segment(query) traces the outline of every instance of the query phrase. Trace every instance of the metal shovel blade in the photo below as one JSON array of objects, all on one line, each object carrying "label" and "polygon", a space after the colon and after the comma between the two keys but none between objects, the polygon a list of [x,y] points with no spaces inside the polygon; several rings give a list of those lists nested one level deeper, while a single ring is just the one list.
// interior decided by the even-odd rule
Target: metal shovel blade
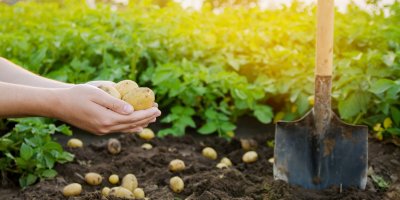
[{"label": "metal shovel blade", "polygon": [[291,184],[300,186],[310,189],[324,189],[332,186],[343,187],[357,187],[361,189],[365,188],[367,180],[367,163],[368,159],[367,144],[368,127],[364,126],[360,126],[350,125],[343,122],[332,112],[331,117],[325,132],[321,134],[315,134],[314,110],[310,110],[301,120],[290,122],[278,122],[276,126],[274,158],[275,161],[273,170],[275,179],[283,180]]}]

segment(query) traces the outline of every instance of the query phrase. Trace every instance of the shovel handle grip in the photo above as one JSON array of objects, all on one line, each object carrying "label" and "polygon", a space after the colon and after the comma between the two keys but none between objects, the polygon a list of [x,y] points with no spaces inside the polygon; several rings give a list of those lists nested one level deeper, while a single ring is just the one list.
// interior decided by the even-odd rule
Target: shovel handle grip
[{"label": "shovel handle grip", "polygon": [[317,9],[317,32],[316,51],[317,49],[316,55],[316,59],[315,74],[318,76],[332,76],[333,48],[333,41],[334,19],[334,0],[318,0]]}]

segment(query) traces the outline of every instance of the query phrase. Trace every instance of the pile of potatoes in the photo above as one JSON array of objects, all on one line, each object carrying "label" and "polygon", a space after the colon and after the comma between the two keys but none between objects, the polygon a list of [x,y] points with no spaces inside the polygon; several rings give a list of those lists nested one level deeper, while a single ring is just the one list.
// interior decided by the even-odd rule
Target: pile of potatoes
[{"label": "pile of potatoes", "polygon": [[144,87],[139,87],[139,85],[135,82],[131,80],[124,80],[115,84],[114,86],[104,85],[99,86],[99,88],[116,98],[121,99],[127,102],[133,106],[134,110],[142,110],[147,109],[153,107],[155,101],[155,97],[154,93],[150,88]]}]

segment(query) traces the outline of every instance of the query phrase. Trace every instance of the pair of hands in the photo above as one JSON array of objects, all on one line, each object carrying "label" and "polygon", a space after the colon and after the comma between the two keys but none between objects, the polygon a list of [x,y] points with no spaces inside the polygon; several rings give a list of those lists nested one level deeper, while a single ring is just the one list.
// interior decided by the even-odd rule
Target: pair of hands
[{"label": "pair of hands", "polygon": [[154,107],[144,110],[134,111],[131,105],[120,99],[118,99],[101,90],[96,86],[103,85],[114,85],[115,83],[108,81],[93,81],[85,84],[75,85],[65,89],[59,95],[58,106],[60,107],[55,111],[54,115],[61,120],[97,135],[103,135],[115,132],[129,133],[141,131],[151,123],[156,121],[156,117],[162,115],[156,103]]}]

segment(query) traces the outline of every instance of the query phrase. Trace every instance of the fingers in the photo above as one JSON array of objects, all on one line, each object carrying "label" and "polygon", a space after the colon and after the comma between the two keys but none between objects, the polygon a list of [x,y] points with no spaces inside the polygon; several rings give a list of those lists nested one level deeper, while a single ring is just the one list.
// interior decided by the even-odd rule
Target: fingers
[{"label": "fingers", "polygon": [[145,110],[141,110],[135,111],[129,115],[125,115],[125,116],[122,115],[117,119],[120,124],[129,124],[136,123],[141,120],[146,119],[155,118],[161,115],[161,111],[157,108],[153,107]]},{"label": "fingers", "polygon": [[95,97],[92,101],[100,105],[109,109],[122,115],[128,115],[133,113],[133,107],[128,103],[122,100],[115,98],[103,91],[98,91],[100,92],[104,95],[99,95]]}]

